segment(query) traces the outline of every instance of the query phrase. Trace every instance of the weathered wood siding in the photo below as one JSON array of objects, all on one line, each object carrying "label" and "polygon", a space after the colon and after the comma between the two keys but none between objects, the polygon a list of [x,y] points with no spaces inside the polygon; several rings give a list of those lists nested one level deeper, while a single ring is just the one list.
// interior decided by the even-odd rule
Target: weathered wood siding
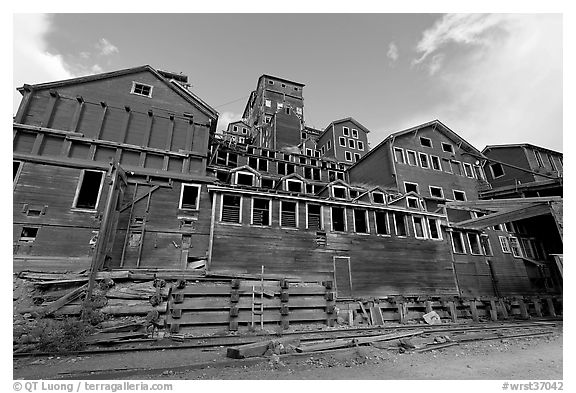
[{"label": "weathered wood siding", "polygon": [[394,175],[393,164],[393,159],[390,155],[389,148],[389,144],[387,142],[375,150],[371,151],[369,156],[357,163],[348,171],[350,182],[354,184],[362,184],[392,188],[397,188]]}]

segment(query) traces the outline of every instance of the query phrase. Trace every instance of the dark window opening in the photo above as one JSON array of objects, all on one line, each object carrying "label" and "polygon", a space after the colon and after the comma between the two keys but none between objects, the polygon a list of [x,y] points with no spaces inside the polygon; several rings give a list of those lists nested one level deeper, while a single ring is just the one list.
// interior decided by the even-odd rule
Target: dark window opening
[{"label": "dark window opening", "polygon": [[17,175],[20,168],[21,162],[17,161],[13,161],[13,180],[15,180]]},{"label": "dark window opening", "polygon": [[440,239],[440,235],[438,226],[438,222],[436,219],[428,218],[429,227],[430,233],[430,238],[435,239]]},{"label": "dark window opening", "polygon": [[336,172],[336,178],[340,180],[344,180],[344,173],[342,172]]},{"label": "dark window opening", "polygon": [[406,151],[407,158],[408,162],[408,164],[412,166],[416,166],[418,165],[416,155],[416,153],[412,151]]},{"label": "dark window opening", "polygon": [[453,153],[453,149],[452,145],[446,143],[442,143],[442,149],[444,152]]},{"label": "dark window opening", "polygon": [[431,161],[432,167],[434,170],[442,170],[439,157],[435,156],[429,156],[431,157]]},{"label": "dark window opening", "polygon": [[255,225],[267,226],[270,225],[270,201],[265,199],[256,199],[256,197],[253,201],[252,223]]},{"label": "dark window opening", "polygon": [[254,175],[242,173],[237,173],[237,184],[240,185],[252,186],[253,184]]},{"label": "dark window opening", "polygon": [[194,185],[189,185],[183,184],[182,187],[183,187],[180,208],[183,209],[191,209],[195,210],[198,209],[198,203],[200,188]]},{"label": "dark window opening", "polygon": [[423,238],[427,237],[425,235],[424,222],[422,217],[413,217],[415,236],[417,238]]},{"label": "dark window opening", "polygon": [[412,183],[405,183],[405,193],[412,192],[418,193],[418,184]]},{"label": "dark window opening", "polygon": [[556,166],[554,162],[553,158],[549,153],[547,156],[552,170],[555,171],[557,170]]},{"label": "dark window opening", "polygon": [[338,231],[342,232],[346,230],[346,226],[345,221],[346,221],[345,214],[345,210],[344,208],[336,207],[332,207],[332,230],[334,231]]},{"label": "dark window opening", "polygon": [[240,223],[240,213],[241,197],[232,195],[223,195],[222,200],[222,210],[221,221],[225,222],[236,223]]},{"label": "dark window opening", "polygon": [[216,175],[217,179],[222,182],[226,183],[228,178],[228,172],[218,171],[217,170]]},{"label": "dark window opening", "polygon": [[299,157],[299,163],[302,164],[306,164],[306,157]]},{"label": "dark window opening", "polygon": [[443,198],[443,191],[441,187],[430,186],[430,195],[433,197],[439,198]]},{"label": "dark window opening", "polygon": [[489,238],[487,235],[482,235],[481,238],[481,244],[484,255],[489,256],[493,256],[493,253]]},{"label": "dark window opening", "polygon": [[383,204],[385,203],[384,196],[384,194],[380,193],[374,193],[372,194],[374,203]]},{"label": "dark window opening", "polygon": [[308,167],[305,167],[304,170],[304,177],[307,179],[312,179],[312,168]]},{"label": "dark window opening", "polygon": [[254,157],[249,157],[248,162],[248,166],[249,166],[254,169],[258,169],[258,159]]},{"label": "dark window opening", "polygon": [[262,177],[261,182],[262,188],[273,189],[274,187],[274,181],[273,179],[263,178]]},{"label": "dark window opening", "polygon": [[464,254],[466,253],[463,238],[462,233],[458,232],[452,232],[453,249],[455,253]]},{"label": "dark window opening", "polygon": [[405,219],[405,215],[401,213],[394,213],[395,229],[396,235],[399,236],[405,236],[407,235]]},{"label": "dark window opening", "polygon": [[287,185],[288,191],[297,192],[302,192],[302,183],[299,181],[287,181]]},{"label": "dark window opening", "polygon": [[502,165],[499,163],[493,163],[495,164],[491,164],[490,167],[494,179],[504,176],[504,171]]},{"label": "dark window opening", "polygon": [[307,184],[305,185],[306,193],[310,194],[313,194],[314,192],[314,186],[311,184]]},{"label": "dark window opening", "polygon": [[308,211],[307,215],[308,229],[320,230],[322,229],[321,220],[321,206],[319,205],[308,205]]},{"label": "dark window opening", "polygon": [[136,94],[141,95],[149,97],[151,94],[152,87],[151,86],[138,83],[136,83],[134,84],[133,93]]},{"label": "dark window opening", "polygon": [[421,167],[424,168],[429,168],[428,160],[428,156],[426,154],[420,153],[419,155]]},{"label": "dark window opening", "polygon": [[454,195],[454,199],[457,201],[466,201],[466,197],[464,192],[455,190],[453,191]]},{"label": "dark window opening", "polygon": [[346,189],[342,187],[333,187],[333,193],[335,198],[344,199],[346,199]]},{"label": "dark window opening", "polygon": [[464,168],[466,176],[472,178],[474,177],[472,167],[470,164],[464,163]]},{"label": "dark window opening", "polygon": [[98,201],[103,175],[103,173],[101,172],[85,170],[82,177],[75,205],[72,207],[87,209],[95,209]]},{"label": "dark window opening", "polygon": [[315,167],[312,171],[312,174],[313,180],[318,181],[322,180],[321,179],[321,174],[320,169],[316,168]]},{"label": "dark window opening", "polygon": [[28,227],[23,227],[20,238],[19,240],[23,242],[33,242],[37,236],[38,230],[40,228]]},{"label": "dark window opening", "polygon": [[234,153],[228,153],[228,160],[227,165],[231,167],[236,167],[237,165],[238,155]]},{"label": "dark window opening", "polygon": [[281,226],[286,227],[297,227],[296,210],[297,210],[296,206],[296,202],[291,202],[281,201]]},{"label": "dark window opening", "polygon": [[420,137],[420,142],[422,146],[427,147],[432,147],[432,143],[431,139],[423,137]]},{"label": "dark window opening", "polygon": [[394,148],[394,152],[395,160],[397,163],[401,163],[404,164],[404,157],[403,150],[399,148]]},{"label": "dark window opening", "polygon": [[377,234],[388,235],[390,234],[389,231],[387,223],[387,213],[385,212],[375,212],[375,216],[376,232]]},{"label": "dark window opening", "polygon": [[268,171],[268,162],[267,160],[259,159],[258,166],[258,168],[257,169],[261,171]]},{"label": "dark window opening", "polygon": [[360,193],[356,190],[351,190],[349,191],[350,195],[351,200],[352,199],[356,198],[359,194]]},{"label": "dark window opening", "polygon": [[355,232],[360,233],[367,233],[368,231],[368,225],[366,217],[366,210],[356,209],[353,210],[354,216]]},{"label": "dark window opening", "polygon": [[477,234],[469,233],[467,235],[470,248],[471,254],[476,255],[481,255],[480,246]]}]

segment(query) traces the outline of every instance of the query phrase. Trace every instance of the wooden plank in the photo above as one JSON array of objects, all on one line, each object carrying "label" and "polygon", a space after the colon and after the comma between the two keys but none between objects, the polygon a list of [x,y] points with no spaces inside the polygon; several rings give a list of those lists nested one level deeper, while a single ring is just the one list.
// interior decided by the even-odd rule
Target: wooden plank
[{"label": "wooden plank", "polygon": [[518,302],[520,310],[521,318],[524,319],[529,319],[530,317],[529,313],[528,312],[527,307],[525,303],[521,298]]},{"label": "wooden plank", "polygon": [[550,298],[546,298],[547,308],[548,306],[548,312],[549,316],[555,317],[557,316],[553,302],[553,299],[549,297]]},{"label": "wooden plank", "polygon": [[499,298],[498,302],[499,308],[503,318],[506,319],[510,318],[509,317],[508,312],[506,308],[506,306],[503,300]]},{"label": "wooden plank", "polygon": [[284,347],[293,346],[298,346],[301,340],[297,337],[285,337],[271,340],[267,340],[255,343],[247,344],[235,347],[227,348],[227,357],[235,359],[242,359],[252,357],[264,356],[268,349],[272,350],[276,347],[280,345]]},{"label": "wooden plank", "polygon": [[536,298],[533,298],[533,302],[535,310],[535,312],[538,317],[542,317],[543,316],[541,302],[540,304],[540,299]]},{"label": "wooden plank", "polygon": [[398,318],[400,323],[403,324],[406,322],[407,314],[407,308],[405,303],[399,303],[397,304]]},{"label": "wooden plank", "polygon": [[365,319],[368,323],[369,324],[371,324],[371,320],[370,317],[367,312],[362,302],[360,301],[358,301],[359,307],[360,305],[360,310],[361,310],[363,315]]},{"label": "wooden plank", "polygon": [[474,322],[478,322],[478,311],[476,305],[476,301],[474,300],[470,300],[470,309],[472,316],[472,318]]},{"label": "wooden plank", "polygon": [[[211,309],[226,309],[230,307],[230,299],[227,297],[210,297],[185,297],[182,303],[173,303],[172,309],[192,310]],[[295,297],[289,297],[288,307],[291,309],[298,308],[311,308],[315,307],[322,308],[326,307],[328,303],[323,297],[317,296],[299,296]],[[267,298],[263,298],[264,308],[275,308],[279,309],[283,303],[279,297],[273,298]],[[250,295],[246,292],[245,296],[240,296],[236,306],[242,309],[250,309],[252,304]]]},{"label": "wooden plank", "polygon": [[73,290],[59,299],[45,306],[42,310],[42,314],[48,315],[53,313],[77,298],[87,289],[88,285],[85,284],[80,287]]},{"label": "wooden plank", "polygon": [[373,325],[383,325],[384,323],[383,317],[380,309],[377,305],[370,308],[370,314],[372,321]]},{"label": "wooden plank", "polygon": [[[181,318],[174,320],[169,316],[167,318],[168,323],[172,321],[181,325],[193,325],[216,324],[228,324],[230,316],[228,311],[202,311],[192,312],[183,312]],[[313,310],[295,310],[290,312],[288,319],[290,322],[303,321],[310,321],[325,322],[327,318],[325,310]],[[280,322],[282,317],[279,311],[277,312],[264,312],[264,322]],[[251,320],[251,312],[247,310],[241,310],[237,318],[238,324],[248,324]]]},{"label": "wooden plank", "polygon": [[496,303],[494,300],[490,300],[490,316],[492,321],[496,321],[498,320],[497,316],[497,312]]},{"label": "wooden plank", "polygon": [[458,317],[457,316],[457,312],[456,307],[453,301],[449,301],[451,302],[448,302],[449,313],[451,318],[453,322],[457,322]]},{"label": "wooden plank", "polygon": [[418,335],[425,332],[421,330],[416,331],[407,332],[365,337],[356,337],[343,339],[339,339],[327,342],[313,343],[299,346],[296,350],[298,352],[315,352],[330,349],[350,347],[352,346],[368,344],[381,341],[387,341],[407,337]]}]

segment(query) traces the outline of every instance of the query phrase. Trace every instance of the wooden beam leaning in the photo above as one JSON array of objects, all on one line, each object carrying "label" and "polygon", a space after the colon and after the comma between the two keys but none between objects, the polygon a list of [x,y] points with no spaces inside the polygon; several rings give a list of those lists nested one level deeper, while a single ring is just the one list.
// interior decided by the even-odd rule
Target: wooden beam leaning
[{"label": "wooden beam leaning", "polygon": [[549,297],[545,299],[547,300],[546,301],[548,309],[548,315],[554,317],[556,317],[557,316],[553,302],[553,298]]},{"label": "wooden beam leaning", "polygon": [[529,319],[530,317],[529,313],[528,312],[527,307],[523,299],[520,299],[518,300],[521,316],[522,319]]},{"label": "wooden beam leaning", "polygon": [[540,299],[535,297],[535,298],[532,299],[534,305],[535,311],[537,317],[541,317],[543,316],[541,302],[540,304]]},{"label": "wooden beam leaning", "polygon": [[490,300],[490,316],[492,321],[496,321],[498,320],[497,313],[497,309],[495,300]]},{"label": "wooden beam leaning", "polygon": [[474,322],[478,322],[478,313],[476,304],[476,300],[472,299],[469,303],[470,303],[470,309],[472,316],[472,318]]}]

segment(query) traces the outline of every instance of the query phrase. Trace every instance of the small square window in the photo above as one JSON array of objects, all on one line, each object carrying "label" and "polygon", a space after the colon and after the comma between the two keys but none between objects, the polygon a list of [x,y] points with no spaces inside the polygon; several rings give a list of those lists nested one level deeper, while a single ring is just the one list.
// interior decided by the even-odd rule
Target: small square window
[{"label": "small square window", "polygon": [[347,127],[343,127],[343,135],[345,136],[349,136],[349,128]]},{"label": "small square window", "polygon": [[384,193],[374,192],[372,194],[374,204],[375,203],[380,204],[384,204],[385,202]]},{"label": "small square window", "polygon": [[152,92],[153,86],[144,84],[143,83],[133,82],[131,92],[131,94],[139,95],[147,97],[151,97],[152,96]]},{"label": "small square window", "polygon": [[420,137],[420,144],[424,147],[432,148],[432,140],[428,138],[424,137]]},{"label": "small square window", "polygon": [[418,198],[410,197],[408,197],[406,198],[407,202],[407,206],[408,208],[419,209],[418,200]]},{"label": "small square window", "polygon": [[182,184],[181,194],[180,199],[179,208],[189,210],[198,210],[199,205],[200,187],[199,185],[187,184]]},{"label": "small square window", "polygon": [[453,190],[454,200],[459,201],[466,201],[466,196],[465,192],[456,190]]},{"label": "small square window", "polygon": [[333,186],[333,194],[335,198],[342,199],[346,199],[346,188],[342,187]]},{"label": "small square window", "polygon": [[255,175],[247,173],[239,172],[236,175],[236,184],[240,185],[253,186],[254,182],[254,176]]},{"label": "small square window", "polygon": [[450,144],[442,142],[441,144],[442,146],[442,150],[445,152],[450,153],[454,153],[453,146]]},{"label": "small square window", "polygon": [[429,185],[430,194],[432,197],[439,198],[443,198],[444,196],[442,187],[430,186]]},{"label": "small square window", "polygon": [[496,179],[504,176],[505,173],[503,167],[500,163],[493,163],[495,164],[490,164],[489,166],[492,173],[493,178]]},{"label": "small square window", "polygon": [[418,192],[418,184],[416,183],[404,182],[404,186],[405,190],[406,193],[411,192],[419,193]]}]

